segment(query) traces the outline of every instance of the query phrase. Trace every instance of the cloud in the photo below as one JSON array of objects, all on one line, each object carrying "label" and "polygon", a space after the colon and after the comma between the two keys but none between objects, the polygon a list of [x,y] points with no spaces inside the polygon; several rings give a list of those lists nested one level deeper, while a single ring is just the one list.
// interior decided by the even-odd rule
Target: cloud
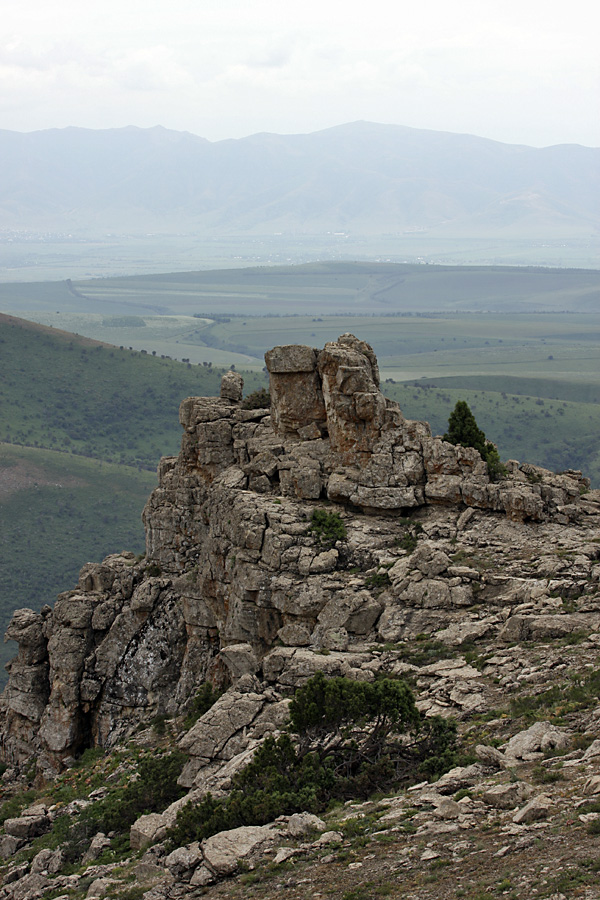
[{"label": "cloud", "polygon": [[556,0],[461,0],[461,4],[424,0],[417,5],[392,7],[380,0],[328,0],[309,0],[292,5],[275,0],[223,0],[218,4],[192,4],[190,0],[106,0],[102,6],[64,0],[55,8],[38,0],[22,0],[6,9],[0,46],[0,104],[4,127],[23,130],[72,124],[90,127],[161,124],[216,139],[260,131],[308,131],[360,118],[445,130],[470,131],[503,140],[527,143],[574,141],[600,144],[597,119],[598,61],[594,29],[586,26],[590,5],[579,0],[565,4]]}]

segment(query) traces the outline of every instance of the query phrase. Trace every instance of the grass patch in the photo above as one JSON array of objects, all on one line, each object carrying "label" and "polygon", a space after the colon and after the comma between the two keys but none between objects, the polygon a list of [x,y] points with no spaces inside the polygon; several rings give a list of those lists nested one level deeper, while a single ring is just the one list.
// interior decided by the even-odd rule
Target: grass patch
[{"label": "grass patch", "polygon": [[597,701],[600,688],[600,669],[596,669],[584,676],[572,676],[572,684],[557,685],[538,694],[530,695],[523,695],[510,699],[510,712],[513,717],[533,720],[546,717],[553,718],[560,718],[566,714],[597,705]]}]

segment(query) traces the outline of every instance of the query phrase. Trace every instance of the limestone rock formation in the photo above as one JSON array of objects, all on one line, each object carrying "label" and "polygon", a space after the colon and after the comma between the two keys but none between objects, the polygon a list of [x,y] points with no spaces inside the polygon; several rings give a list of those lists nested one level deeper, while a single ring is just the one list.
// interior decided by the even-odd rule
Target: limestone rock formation
[{"label": "limestone rock formation", "polygon": [[[494,483],[478,453],[432,437],[427,423],[409,421],[380,393],[377,363],[371,347],[349,334],[319,351],[308,347],[278,347],[267,353],[272,409],[243,410],[241,376],[226,372],[219,398],[187,398],[179,408],[183,432],[180,456],[160,461],[159,483],[144,509],[148,553],[141,561],[126,551],[83,566],[77,587],[60,595],[53,609],[15,611],[6,635],[19,644],[0,703],[0,754],[9,767],[1,782],[7,792],[41,784],[37,797],[13,808],[0,835],[0,900],[35,900],[44,896],[117,896],[132,885],[147,900],[221,896],[218,881],[248,868],[315,861],[307,881],[314,896],[329,894],[339,844],[356,861],[335,868],[340,896],[393,875],[400,897],[405,873],[415,897],[430,898],[433,864],[438,895],[470,891],[479,870],[495,886],[505,879],[505,855],[522,896],[549,895],[548,868],[569,870],[579,853],[584,878],[596,877],[585,848],[597,827],[596,799],[600,789],[600,708],[597,697],[600,638],[600,496],[577,471],[559,475],[511,460],[506,478]],[[391,676],[410,677],[421,714],[454,717],[477,760],[380,800],[349,803],[319,818],[304,811],[272,822],[225,830],[175,849],[163,843],[182,806],[226,794],[267,737],[283,733],[293,692],[318,671],[362,681]],[[111,792],[110,779],[131,777],[131,757],[145,753],[162,762],[165,741],[186,755],[178,785],[186,794],[137,819],[130,831],[131,848],[146,852],[120,863],[102,861],[109,837],[100,830],[80,852],[81,871],[68,869],[74,846],[35,849],[61,817],[62,834],[87,805]],[[107,779],[84,799],[50,803],[47,784],[62,770],[68,785],[76,759],[88,746],[118,750],[98,763]],[[193,724],[184,714],[206,681],[221,695]],[[287,876],[276,874],[269,897],[279,896]],[[132,748],[129,762],[115,762],[123,753],[123,740]],[[167,717],[166,734],[154,728]]]},{"label": "limestone rock formation", "polygon": [[[158,485],[144,509],[148,553],[142,562],[125,552],[83,567],[77,588],[60,595],[54,609],[16,611],[7,633],[19,646],[0,705],[2,753],[13,764],[37,754],[40,769],[54,772],[89,745],[113,746],[142,721],[183,712],[203,681],[224,689],[246,678],[259,686],[243,693],[230,724],[216,743],[207,719],[202,736],[187,738],[192,760],[186,783],[198,785],[199,771],[216,760],[225,763],[260,739],[264,711],[284,702],[284,695],[319,669],[360,679],[373,678],[378,664],[368,647],[433,633],[451,646],[494,634],[509,642],[545,630],[569,634],[582,620],[558,615],[550,600],[562,576],[557,558],[544,554],[568,524],[574,530],[596,521],[600,505],[579,472],[555,474],[511,461],[507,477],[494,483],[477,451],[432,438],[428,424],[405,420],[398,406],[381,395],[376,357],[368,344],[347,333],[320,351],[305,346],[280,346],[267,353],[272,409],[244,410],[241,404],[242,379],[235,371],[225,374],[219,398],[187,398],[181,405],[182,442],[179,457],[161,460]],[[477,673],[462,668],[420,673],[426,688],[420,701],[425,709],[476,709],[486,702],[473,686]],[[469,557],[478,540],[492,546],[540,545],[541,569],[525,577],[485,567]],[[323,544],[309,528],[314,509],[324,509],[344,522],[347,538]],[[597,545],[588,541],[578,556],[582,578],[598,577]],[[280,727],[281,715],[264,712],[270,728]],[[543,606],[544,619],[529,614],[534,602]]]}]

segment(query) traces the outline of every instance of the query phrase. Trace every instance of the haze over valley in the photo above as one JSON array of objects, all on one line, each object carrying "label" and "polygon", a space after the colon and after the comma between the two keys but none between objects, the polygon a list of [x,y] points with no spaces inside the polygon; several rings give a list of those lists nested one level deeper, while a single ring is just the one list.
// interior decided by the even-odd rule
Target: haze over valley
[{"label": "haze over valley", "polygon": [[0,131],[0,279],[7,281],[228,267],[332,259],[361,259],[462,264],[485,263],[596,266],[600,218],[600,150],[569,144],[541,148],[507,144],[474,136],[363,122],[357,122],[307,134],[260,134],[210,143],[202,137],[157,127],[98,130],[67,128],[26,133]]}]

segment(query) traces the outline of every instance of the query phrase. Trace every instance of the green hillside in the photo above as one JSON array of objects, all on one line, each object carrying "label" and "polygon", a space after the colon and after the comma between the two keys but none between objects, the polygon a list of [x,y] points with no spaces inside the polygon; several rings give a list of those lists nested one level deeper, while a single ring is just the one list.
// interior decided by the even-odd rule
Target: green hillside
[{"label": "green hillside", "polygon": [[[107,554],[125,549],[141,554],[144,549],[144,536],[141,518],[142,507],[157,481],[154,473],[78,457],[64,453],[0,444],[0,634],[4,632],[14,609],[25,606],[39,609],[46,603],[54,604],[57,593],[74,587],[80,567],[87,561],[100,561]],[[15,647],[13,643],[0,646],[0,676],[4,664],[14,653]]]},{"label": "green hillside", "polygon": [[[108,461],[154,469],[161,456],[178,453],[181,431],[178,421],[178,406],[185,397],[193,395],[218,395],[222,369],[182,363],[145,353],[121,349],[0,314],[0,440],[10,443],[58,450]],[[263,373],[248,376],[248,392],[265,383]]]}]

